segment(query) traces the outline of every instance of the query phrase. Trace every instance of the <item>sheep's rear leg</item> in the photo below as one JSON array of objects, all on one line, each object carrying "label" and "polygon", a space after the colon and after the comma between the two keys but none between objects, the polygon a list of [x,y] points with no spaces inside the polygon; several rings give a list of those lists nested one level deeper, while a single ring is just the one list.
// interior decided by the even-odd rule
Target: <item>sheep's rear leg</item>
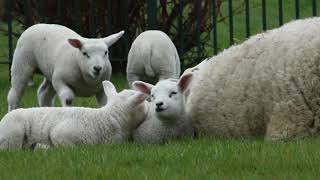
[{"label": "sheep's rear leg", "polygon": [[54,98],[56,93],[53,87],[51,82],[48,79],[44,78],[44,79],[40,86],[39,85],[38,93],[37,91],[39,106],[42,107],[47,107],[54,106]]},{"label": "sheep's rear leg", "polygon": [[11,83],[11,87],[8,94],[7,98],[8,102],[8,112],[9,112],[19,107],[19,104],[22,97],[24,91],[30,79],[32,79],[33,74],[34,72],[34,68],[26,63],[21,64],[15,63],[14,65],[13,63],[11,75],[12,75]]}]

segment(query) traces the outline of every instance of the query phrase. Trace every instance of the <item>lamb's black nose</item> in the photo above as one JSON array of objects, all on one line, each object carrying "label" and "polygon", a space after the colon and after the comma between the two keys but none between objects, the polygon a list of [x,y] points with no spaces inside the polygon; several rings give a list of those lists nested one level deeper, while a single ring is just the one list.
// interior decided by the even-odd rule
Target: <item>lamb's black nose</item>
[{"label": "lamb's black nose", "polygon": [[163,102],[159,102],[157,103],[156,104],[156,105],[158,108],[162,106],[163,104]]},{"label": "lamb's black nose", "polygon": [[102,67],[100,66],[94,66],[93,69],[94,69],[96,74],[99,74],[100,70],[101,72]]}]

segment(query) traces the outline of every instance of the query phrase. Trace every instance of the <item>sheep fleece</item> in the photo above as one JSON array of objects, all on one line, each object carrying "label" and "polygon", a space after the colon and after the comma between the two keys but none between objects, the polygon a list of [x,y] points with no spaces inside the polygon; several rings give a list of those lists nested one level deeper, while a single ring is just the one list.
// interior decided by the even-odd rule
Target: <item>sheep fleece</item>
[{"label": "sheep fleece", "polygon": [[188,113],[198,133],[203,135],[233,137],[244,137],[261,136],[269,140],[276,140],[295,137],[301,137],[316,134],[319,128],[320,84],[320,17],[290,22],[279,28],[253,36],[242,44],[233,46],[214,57],[214,61],[208,61],[208,65],[199,71],[199,76],[194,80],[196,85],[191,87],[191,92],[188,102]]}]

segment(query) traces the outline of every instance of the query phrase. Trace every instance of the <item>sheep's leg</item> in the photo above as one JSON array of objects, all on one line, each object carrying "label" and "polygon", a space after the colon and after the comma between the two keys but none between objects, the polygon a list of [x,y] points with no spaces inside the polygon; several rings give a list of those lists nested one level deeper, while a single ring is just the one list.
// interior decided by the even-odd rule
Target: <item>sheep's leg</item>
[{"label": "sheep's leg", "polygon": [[107,98],[104,91],[102,89],[100,92],[96,94],[96,98],[98,107],[102,107],[102,106],[106,105],[107,101]]},{"label": "sheep's leg", "polygon": [[273,112],[271,113],[270,120],[267,125],[266,136],[265,134],[265,139],[274,141],[277,140],[281,140],[289,138],[305,137],[311,135],[314,128],[314,118],[312,113],[306,106],[302,105],[297,106],[292,101],[277,103],[274,108]]},{"label": "sheep's leg", "polygon": [[132,89],[132,83],[135,81],[141,80],[140,76],[134,73],[127,73],[128,84],[131,89]]},{"label": "sheep's leg", "polygon": [[62,105],[63,106],[71,106],[74,99],[74,94],[71,88],[66,84],[59,78],[53,78],[52,83],[54,90],[56,91]]},{"label": "sheep's leg", "polygon": [[12,77],[11,82],[11,87],[9,91],[7,99],[8,101],[8,112],[9,112],[19,107],[19,103],[22,97],[24,91],[30,79],[32,79],[32,78],[34,71],[34,67],[33,67],[27,63],[22,63],[18,62],[20,63],[13,63],[12,67],[12,71],[11,73]]},{"label": "sheep's leg", "polygon": [[54,106],[54,97],[56,93],[50,81],[45,78],[39,87],[39,88],[37,92],[39,105],[41,107],[47,107]]}]

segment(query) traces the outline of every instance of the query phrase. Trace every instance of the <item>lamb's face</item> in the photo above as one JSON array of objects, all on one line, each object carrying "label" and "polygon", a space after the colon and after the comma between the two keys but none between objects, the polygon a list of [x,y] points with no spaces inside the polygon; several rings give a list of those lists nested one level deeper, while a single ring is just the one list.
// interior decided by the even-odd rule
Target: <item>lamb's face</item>
[{"label": "lamb's face", "polygon": [[151,98],[150,107],[152,112],[153,110],[157,117],[158,116],[160,120],[170,122],[172,123],[179,119],[178,117],[184,113],[185,104],[184,99],[185,93],[192,79],[193,73],[189,73],[181,76],[179,80],[171,79],[163,80],[159,82],[154,86],[150,84],[141,81],[137,81],[133,82],[132,86],[136,89],[146,94],[150,94]]},{"label": "lamb's face", "polygon": [[79,52],[81,58],[77,59],[80,61],[78,63],[80,68],[83,75],[84,76],[91,79],[100,79],[100,78],[104,73],[107,69],[107,63],[109,63],[108,51],[108,47],[102,42],[97,40],[93,41],[94,40],[91,41],[87,40],[83,45]]},{"label": "lamb's face", "polygon": [[78,49],[79,51],[79,56],[78,63],[80,68],[83,75],[86,79],[100,79],[100,78],[105,72],[110,64],[109,57],[109,53],[108,48],[122,36],[124,32],[122,30],[120,33],[114,34],[102,39],[89,39],[85,38],[79,39],[70,39],[68,40],[69,44]]},{"label": "lamb's face", "polygon": [[156,116],[163,120],[168,120],[172,121],[173,120],[182,113],[184,113],[184,97],[182,93],[178,88],[178,80],[169,79],[168,80],[164,80],[159,82],[152,88],[150,96],[151,96],[150,108],[152,108],[151,110],[155,112]]}]

